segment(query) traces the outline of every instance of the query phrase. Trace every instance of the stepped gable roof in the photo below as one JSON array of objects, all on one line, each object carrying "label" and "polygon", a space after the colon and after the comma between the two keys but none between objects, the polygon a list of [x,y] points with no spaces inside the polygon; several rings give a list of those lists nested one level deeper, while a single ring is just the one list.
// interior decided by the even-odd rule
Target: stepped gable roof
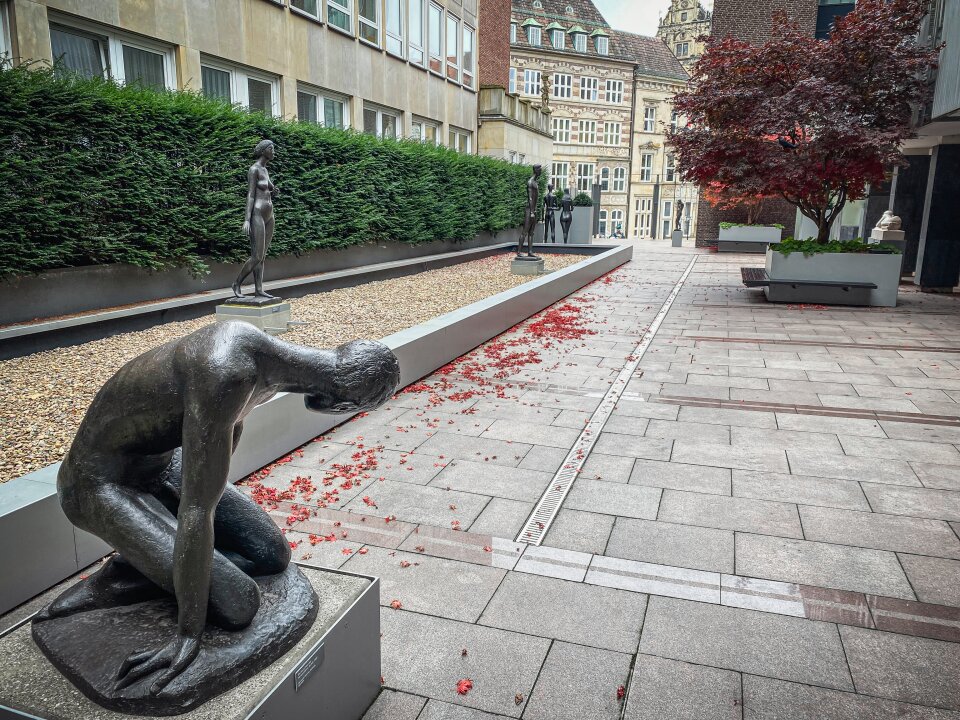
[{"label": "stepped gable roof", "polygon": [[680,62],[663,42],[657,38],[638,35],[622,31],[613,31],[611,35],[611,53],[619,56],[632,58],[637,65],[636,73],[640,75],[648,75],[684,81],[688,80],[689,75]]}]

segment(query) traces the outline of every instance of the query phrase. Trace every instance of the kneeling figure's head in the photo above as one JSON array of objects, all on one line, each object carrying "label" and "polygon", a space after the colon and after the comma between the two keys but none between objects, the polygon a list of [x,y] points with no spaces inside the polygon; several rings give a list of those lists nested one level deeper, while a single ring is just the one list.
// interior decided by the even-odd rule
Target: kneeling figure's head
[{"label": "kneeling figure's head", "polygon": [[308,409],[319,412],[342,413],[372,410],[382,405],[395,393],[400,381],[400,369],[398,360],[392,351],[384,344],[374,341],[361,340],[343,344],[336,351],[336,368],[331,386],[323,391],[307,395],[304,402]]}]

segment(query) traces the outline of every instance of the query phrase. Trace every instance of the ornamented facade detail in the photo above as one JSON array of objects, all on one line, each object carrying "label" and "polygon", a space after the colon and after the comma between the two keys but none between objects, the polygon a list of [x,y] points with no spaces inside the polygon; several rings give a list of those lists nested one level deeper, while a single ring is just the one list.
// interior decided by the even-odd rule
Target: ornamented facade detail
[{"label": "ornamented facade detail", "polygon": [[704,8],[698,0],[671,0],[670,8],[662,18],[656,36],[665,43],[687,70],[689,71],[703,53],[705,44],[697,39],[711,33],[712,13]]}]

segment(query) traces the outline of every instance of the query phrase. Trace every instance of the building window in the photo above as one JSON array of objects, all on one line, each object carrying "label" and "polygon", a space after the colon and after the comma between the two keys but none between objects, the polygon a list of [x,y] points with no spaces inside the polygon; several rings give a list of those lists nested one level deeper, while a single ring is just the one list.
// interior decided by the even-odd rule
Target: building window
[{"label": "building window", "polygon": [[652,153],[641,153],[640,176],[640,182],[652,182],[652,174],[654,154]]},{"label": "building window", "polygon": [[9,27],[9,21],[7,15],[7,2],[0,1],[0,59],[12,55],[11,43]]},{"label": "building window", "polygon": [[672,228],[672,221],[673,203],[670,199],[663,202],[662,223],[662,237],[666,238],[670,236]]},{"label": "building window", "polygon": [[667,154],[665,158],[664,177],[665,182],[675,182],[675,158],[674,154]]},{"label": "building window", "polygon": [[553,133],[555,142],[562,143],[570,143],[571,123],[571,119],[567,118],[553,118],[552,122],[553,128]]},{"label": "building window", "polygon": [[60,69],[87,77],[110,77],[121,83],[138,83],[146,87],[176,89],[173,55],[169,48],[143,40],[129,38],[105,32],[101,34],[97,26],[84,26],[78,27],[56,24],[50,24],[50,34],[53,57]]},{"label": "building window", "polygon": [[644,110],[643,131],[651,133],[656,131],[656,107],[650,106],[646,106]]},{"label": "building window", "polygon": [[607,235],[607,223],[608,211],[605,209],[601,209],[598,214],[599,218],[599,233],[602,237]]},{"label": "building window", "polygon": [[572,97],[572,75],[568,74],[564,74],[556,73],[553,78],[553,96],[556,98],[567,99]]},{"label": "building window", "polygon": [[325,127],[343,129],[349,126],[348,101],[345,97],[307,88],[298,88],[297,95],[298,119],[302,122],[325,125]]},{"label": "building window", "polygon": [[598,93],[599,81],[597,78],[587,77],[581,77],[580,82],[580,94],[581,100],[596,102],[598,98]]},{"label": "building window", "polygon": [[613,210],[611,213],[611,234],[616,233],[622,233],[623,227],[623,220],[624,214],[622,210]]},{"label": "building window", "polygon": [[531,25],[527,29],[528,43],[532,46],[541,46],[541,28],[536,26]]},{"label": "building window", "polygon": [[517,43],[517,27],[518,29],[517,23],[511,21],[510,28],[510,43]]},{"label": "building window", "polygon": [[601,169],[600,174],[600,187],[603,192],[607,192],[609,189],[610,169],[606,167]]},{"label": "building window", "polygon": [[429,65],[431,70],[439,74],[443,74],[443,33],[442,29],[443,9],[441,6],[431,3],[428,12]]},{"label": "building window", "polygon": [[462,76],[462,81],[465,86],[469,88],[474,88],[474,74],[475,52],[474,48],[475,34],[474,29],[464,24],[463,29],[462,58],[461,57]]},{"label": "building window", "polygon": [[365,104],[363,111],[363,132],[381,138],[397,139],[400,126],[400,112],[376,106]]},{"label": "building window", "polygon": [[449,147],[463,153],[471,153],[471,139],[472,134],[468,131],[450,127],[448,136],[449,142]]},{"label": "building window", "polygon": [[604,122],[604,145],[611,146],[619,146],[621,143],[621,122]]},{"label": "building window", "polygon": [[564,49],[565,45],[565,31],[559,29],[555,29],[550,31],[551,45],[557,49]]},{"label": "building window", "polygon": [[510,67],[509,72],[509,83],[508,92],[511,94],[515,94],[517,91],[516,87],[517,77],[517,69],[513,67]]},{"label": "building window", "polygon": [[327,0],[327,22],[331,25],[340,29],[348,33],[353,34],[352,23],[352,0]]},{"label": "building window", "polygon": [[425,58],[424,33],[425,18],[424,13],[425,0],[408,0],[408,59],[416,65],[423,66]]},{"label": "building window", "polygon": [[681,22],[686,22],[688,17],[688,13],[686,12],[681,12]]},{"label": "building window", "polygon": [[569,182],[569,163],[565,162],[554,162],[552,165],[552,169],[550,181],[555,190],[562,190],[566,188]]},{"label": "building window", "polygon": [[670,127],[673,132],[677,132],[679,121],[679,113],[674,109],[671,113]]},{"label": "building window", "polygon": [[320,19],[320,9],[318,0],[290,0],[290,6],[307,14],[317,19]]},{"label": "building window", "polygon": [[386,21],[386,50],[389,52],[402,58],[404,54],[403,45],[403,0],[386,0],[386,9],[385,13]]},{"label": "building window", "polygon": [[541,93],[541,72],[536,70],[524,69],[524,95],[539,96]]},{"label": "building window", "polygon": [[279,80],[274,76],[250,72],[246,70],[206,58],[201,58],[201,91],[206,97],[216,98],[273,116],[279,115]]},{"label": "building window", "polygon": [[605,97],[607,103],[616,104],[622,104],[623,100],[623,92],[624,84],[622,80],[607,80]]},{"label": "building window", "polygon": [[587,49],[587,35],[583,33],[573,33],[573,43],[575,51],[582,53],[586,53]]},{"label": "building window", "polygon": [[411,138],[417,141],[430,144],[437,144],[439,135],[439,124],[429,120],[415,117],[412,122],[411,131]]},{"label": "building window", "polygon": [[577,192],[591,193],[594,180],[595,167],[595,163],[578,163],[577,168]]},{"label": "building window", "polygon": [[450,79],[459,82],[460,78],[459,49],[460,45],[460,23],[458,19],[451,15],[447,14],[446,27],[446,76]]},{"label": "building window", "polygon": [[578,128],[578,142],[581,144],[596,144],[596,130],[597,122],[594,120],[580,120]]},{"label": "building window", "polygon": [[651,236],[653,198],[636,198],[634,231],[635,237],[648,238]]},{"label": "building window", "polygon": [[517,152],[515,151],[509,151],[509,162],[512,164],[517,164]]},{"label": "building window", "polygon": [[613,180],[613,192],[625,192],[626,188],[626,168],[622,167],[618,167],[614,169]]},{"label": "building window", "polygon": [[607,37],[599,36],[596,39],[596,50],[598,54],[603,55],[608,55],[609,45],[609,40]]},{"label": "building window", "polygon": [[677,43],[675,47],[675,55],[678,57],[687,57],[689,54],[689,42],[683,42],[681,43]]},{"label": "building window", "polygon": [[358,0],[359,28],[359,35],[361,39],[375,45],[379,46],[380,40],[379,0]]}]

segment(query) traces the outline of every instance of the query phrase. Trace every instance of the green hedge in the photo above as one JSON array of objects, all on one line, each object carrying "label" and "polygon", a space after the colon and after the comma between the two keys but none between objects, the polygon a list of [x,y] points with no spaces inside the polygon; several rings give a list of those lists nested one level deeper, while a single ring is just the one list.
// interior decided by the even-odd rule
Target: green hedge
[{"label": "green hedge", "polygon": [[271,256],[387,240],[415,244],[440,240],[465,241],[484,231],[495,232],[522,224],[529,168],[408,141],[383,141],[359,133],[279,120],[186,92],[160,92],[103,81],[56,77],[51,70],[0,67],[0,228],[0,276],[21,275],[54,268],[122,262],[155,269],[182,265],[202,274],[208,261],[238,261],[248,257],[247,239],[241,234],[246,192],[246,175],[256,143],[264,137],[275,141],[278,155],[269,170],[281,193],[275,204],[277,221]]}]

